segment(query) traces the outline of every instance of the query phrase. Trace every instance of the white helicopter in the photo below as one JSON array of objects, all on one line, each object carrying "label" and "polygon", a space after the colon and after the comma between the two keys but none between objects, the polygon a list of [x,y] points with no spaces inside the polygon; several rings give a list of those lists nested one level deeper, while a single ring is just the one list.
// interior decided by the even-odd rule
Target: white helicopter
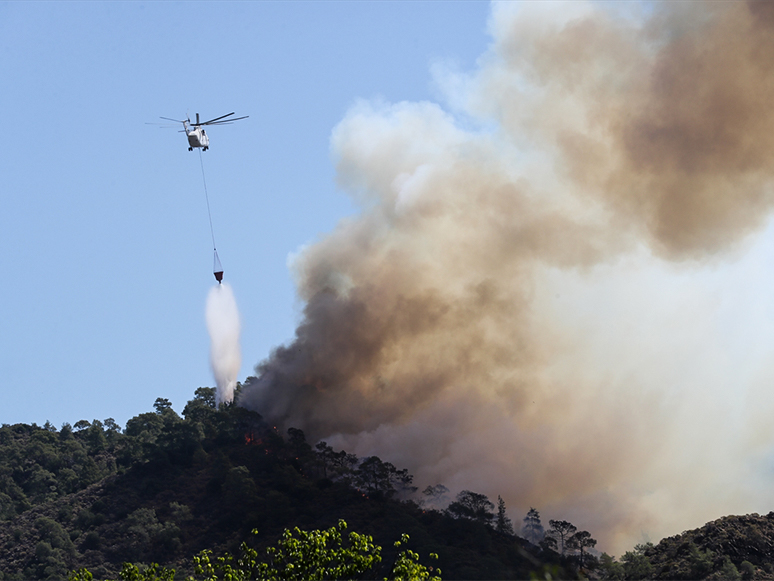
[{"label": "white helicopter", "polygon": [[248,118],[250,116],[246,116],[235,118],[229,118],[236,113],[232,112],[230,113],[204,122],[200,122],[198,112],[196,115],[196,122],[192,123],[190,119],[184,120],[179,120],[163,117],[159,117],[162,119],[182,123],[189,143],[189,151],[193,151],[194,148],[200,148],[204,151],[207,151],[209,147],[209,139],[203,127],[209,125],[225,125],[237,120]]}]

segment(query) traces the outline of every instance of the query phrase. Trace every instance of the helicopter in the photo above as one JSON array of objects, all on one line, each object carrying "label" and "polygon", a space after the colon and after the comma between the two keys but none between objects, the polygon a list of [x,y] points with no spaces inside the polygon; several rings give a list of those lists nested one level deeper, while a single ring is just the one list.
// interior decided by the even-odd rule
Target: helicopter
[{"label": "helicopter", "polygon": [[237,120],[248,118],[250,116],[246,116],[235,118],[229,118],[236,113],[232,112],[230,113],[204,122],[200,122],[200,118],[198,113],[196,113],[196,122],[192,123],[190,118],[183,120],[179,120],[163,117],[159,117],[162,119],[182,123],[188,140],[189,146],[188,150],[192,152],[194,148],[200,148],[204,151],[207,151],[209,147],[209,139],[203,127],[209,125],[225,125]]}]

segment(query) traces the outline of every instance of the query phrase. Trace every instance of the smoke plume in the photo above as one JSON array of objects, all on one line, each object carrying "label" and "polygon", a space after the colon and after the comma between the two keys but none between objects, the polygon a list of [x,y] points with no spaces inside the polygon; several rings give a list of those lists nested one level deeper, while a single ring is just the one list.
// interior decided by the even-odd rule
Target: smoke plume
[{"label": "smoke plume", "polygon": [[239,315],[234,295],[228,283],[222,283],[212,288],[208,295],[206,309],[206,320],[211,342],[210,360],[217,386],[216,397],[217,404],[232,401],[241,363],[241,356],[239,339],[240,331]]},{"label": "smoke plume", "polygon": [[563,518],[591,531],[605,550],[623,550],[648,536],[654,540],[730,512],[769,511],[774,495],[761,483],[770,477],[774,433],[766,416],[773,410],[765,386],[774,376],[769,358],[774,307],[756,286],[765,280],[767,228],[774,199],[774,11],[769,3],[553,3],[494,4],[489,26],[494,42],[470,74],[439,63],[433,71],[448,104],[358,102],[334,130],[331,143],[340,186],[361,205],[361,213],[297,255],[293,266],[304,311],[294,342],[276,349],[247,383],[241,403],[283,423],[362,455],[375,453],[411,470],[421,486],[438,483],[503,496],[516,519],[533,505],[547,518]]}]

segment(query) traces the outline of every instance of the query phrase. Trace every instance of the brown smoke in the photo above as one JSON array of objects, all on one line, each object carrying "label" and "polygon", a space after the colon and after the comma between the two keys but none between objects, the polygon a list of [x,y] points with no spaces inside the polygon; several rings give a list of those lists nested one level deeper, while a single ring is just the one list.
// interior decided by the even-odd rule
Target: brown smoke
[{"label": "brown smoke", "polygon": [[[593,196],[600,196],[623,219],[646,232],[655,251],[672,258],[698,257],[723,249],[759,226],[774,200],[768,182],[774,162],[774,30],[769,3],[658,3],[655,14],[643,27],[598,14],[581,17],[553,29],[530,30],[526,20],[516,21],[499,49],[503,69],[496,72],[498,85],[489,86],[504,122],[514,134],[527,127],[545,146],[556,148],[569,178]],[[528,96],[507,83],[515,77],[524,79],[537,94]]]},{"label": "brown smoke", "polygon": [[[705,311],[670,310],[686,285],[664,260],[696,268],[718,252],[734,248],[766,223],[774,197],[770,184],[774,162],[774,19],[768,3],[657,3],[648,18],[573,2],[494,6],[492,18],[493,46],[453,100],[478,121],[497,124],[494,130],[468,131],[434,103],[357,104],[336,129],[331,140],[341,186],[362,203],[362,213],[299,254],[294,265],[305,314],[292,343],[278,348],[248,382],[239,402],[289,426],[365,454],[378,453],[432,483],[502,495],[512,507],[539,506],[590,530],[604,542],[628,542],[640,532],[689,523],[705,513],[691,507],[665,521],[657,511],[679,506],[691,479],[676,472],[674,462],[690,466],[694,477],[712,478],[716,466],[695,462],[714,436],[675,451],[690,435],[693,385],[704,380],[703,371],[684,379],[685,344],[700,345]],[[699,370],[705,367],[700,346],[689,350]],[[708,408],[702,421],[721,421],[719,411]],[[668,287],[678,295],[658,297]]]}]

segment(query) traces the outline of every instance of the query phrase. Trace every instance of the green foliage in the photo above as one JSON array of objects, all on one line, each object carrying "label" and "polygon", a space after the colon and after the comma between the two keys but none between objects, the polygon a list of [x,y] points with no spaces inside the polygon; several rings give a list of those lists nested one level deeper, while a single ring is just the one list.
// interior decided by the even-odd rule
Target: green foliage
[{"label": "green foliage", "polygon": [[164,416],[167,412],[172,411],[172,405],[171,401],[165,398],[157,398],[155,401],[153,406],[157,414]]},{"label": "green foliage", "polygon": [[[124,563],[118,577],[123,581],[174,581],[176,570],[163,567],[156,563],[143,567],[130,563]],[[71,571],[68,576],[68,581],[93,581],[93,574],[85,567],[80,569]]]},{"label": "green foliage", "polygon": [[615,558],[603,552],[599,559],[601,579],[608,580],[622,581],[627,578],[622,564],[616,561]]},{"label": "green foliage", "polygon": [[627,579],[636,580],[647,579],[651,577],[653,573],[653,567],[649,559],[645,553],[648,548],[653,548],[650,543],[646,545],[636,545],[633,551],[629,551],[624,554],[622,558],[623,569]]},{"label": "green foliage", "polygon": [[41,539],[49,542],[53,548],[59,549],[67,553],[73,553],[74,547],[67,533],[59,523],[47,517],[40,517],[35,522],[35,527],[39,532]]},{"label": "green foliage", "polygon": [[[391,580],[398,581],[441,581],[441,570],[437,569],[434,571],[433,567],[427,567],[419,562],[420,557],[417,553],[409,549],[404,549],[398,555],[392,568]],[[395,548],[399,548],[409,542],[409,535],[405,534],[401,536],[401,540],[394,543]],[[438,560],[438,555],[435,553],[430,553],[429,558]],[[385,579],[385,581],[390,581],[390,579]]]},{"label": "green foliage", "polygon": [[49,422],[43,428],[18,424],[13,426],[3,425],[0,430],[0,520],[10,519],[36,505],[53,501],[60,497],[76,491],[117,471],[114,454],[119,441],[108,442],[103,432],[103,424],[98,420],[91,422],[82,420],[76,423],[77,430],[75,434],[67,423],[59,434]]},{"label": "green foliage", "polygon": [[292,531],[286,529],[276,547],[267,548],[268,562],[259,562],[258,552],[244,543],[240,546],[241,556],[236,560],[229,554],[219,558],[213,563],[210,558],[211,551],[206,550],[194,557],[195,573],[206,581],[241,581],[247,579],[263,579],[269,581],[288,580],[351,579],[369,570],[381,560],[381,548],[374,544],[371,537],[353,532],[349,534],[349,546],[342,546],[341,531],[347,527],[343,519],[338,525],[326,530],[303,531],[297,528]]},{"label": "green foliage", "polygon": [[690,543],[688,560],[690,567],[690,579],[704,579],[713,569],[714,554],[711,550],[702,551],[695,543]]},{"label": "green foliage", "polygon": [[35,546],[33,562],[28,570],[36,577],[41,579],[60,578],[68,571],[67,565],[75,550],[74,546],[67,533],[59,523],[47,517],[41,517],[36,520],[34,525],[39,539]]},{"label": "green foliage", "polygon": [[727,556],[724,558],[720,569],[707,577],[708,580],[717,581],[739,581],[743,578],[736,567]]},{"label": "green foliage", "polygon": [[[266,561],[259,561],[257,551],[244,542],[240,547],[241,555],[236,559],[228,553],[212,561],[212,551],[204,550],[193,558],[194,574],[190,581],[246,581],[250,579],[260,579],[264,581],[306,581],[355,579],[372,570],[381,562],[381,547],[375,544],[371,536],[350,532],[345,545],[342,534],[348,525],[341,519],[337,525],[325,530],[302,531],[298,528],[291,530],[286,529],[277,545],[266,550]],[[392,567],[390,577],[384,581],[441,581],[441,571],[422,564],[418,553],[404,547],[398,554]],[[136,564],[124,563],[119,576],[122,581],[174,581],[175,569],[163,567],[155,563],[143,568]],[[84,568],[69,572],[68,581],[92,581],[94,575]],[[397,550],[408,543],[410,537],[405,534],[394,545]],[[430,559],[438,559],[438,554],[430,553]]]},{"label": "green foliage", "polygon": [[7,494],[0,491],[0,520],[4,520],[12,518],[16,513],[14,502],[12,498]]},{"label": "green foliage", "polygon": [[134,417],[129,420],[126,425],[125,433],[143,444],[153,444],[164,428],[164,420],[160,414],[147,412]]},{"label": "green foliage", "polygon": [[186,420],[198,423],[198,424],[211,426],[212,422],[217,411],[216,404],[215,389],[201,387],[196,389],[194,398],[187,403],[183,410],[183,415]]},{"label": "green foliage", "polygon": [[70,571],[67,577],[68,581],[93,581],[93,575],[88,569],[84,568],[79,569]]},{"label": "green foliage", "polygon": [[166,568],[154,563],[142,569],[134,564],[128,563],[124,563],[121,571],[118,577],[123,581],[174,581],[176,571],[173,569]]},{"label": "green foliage", "polygon": [[170,503],[170,511],[172,515],[172,519],[176,522],[182,524],[191,521],[193,518],[192,512],[189,506],[174,501]]},{"label": "green foliage", "polygon": [[181,547],[180,537],[181,531],[179,527],[172,522],[161,523],[158,519],[154,509],[146,508],[141,508],[134,511],[127,516],[122,527],[122,539],[120,544],[121,554],[131,560],[143,560],[151,558],[164,556],[168,558],[176,554]]},{"label": "green foliage", "polygon": [[242,510],[245,503],[256,497],[257,493],[257,489],[249,470],[246,466],[237,466],[229,470],[226,477],[223,489],[227,503],[235,506]]}]

